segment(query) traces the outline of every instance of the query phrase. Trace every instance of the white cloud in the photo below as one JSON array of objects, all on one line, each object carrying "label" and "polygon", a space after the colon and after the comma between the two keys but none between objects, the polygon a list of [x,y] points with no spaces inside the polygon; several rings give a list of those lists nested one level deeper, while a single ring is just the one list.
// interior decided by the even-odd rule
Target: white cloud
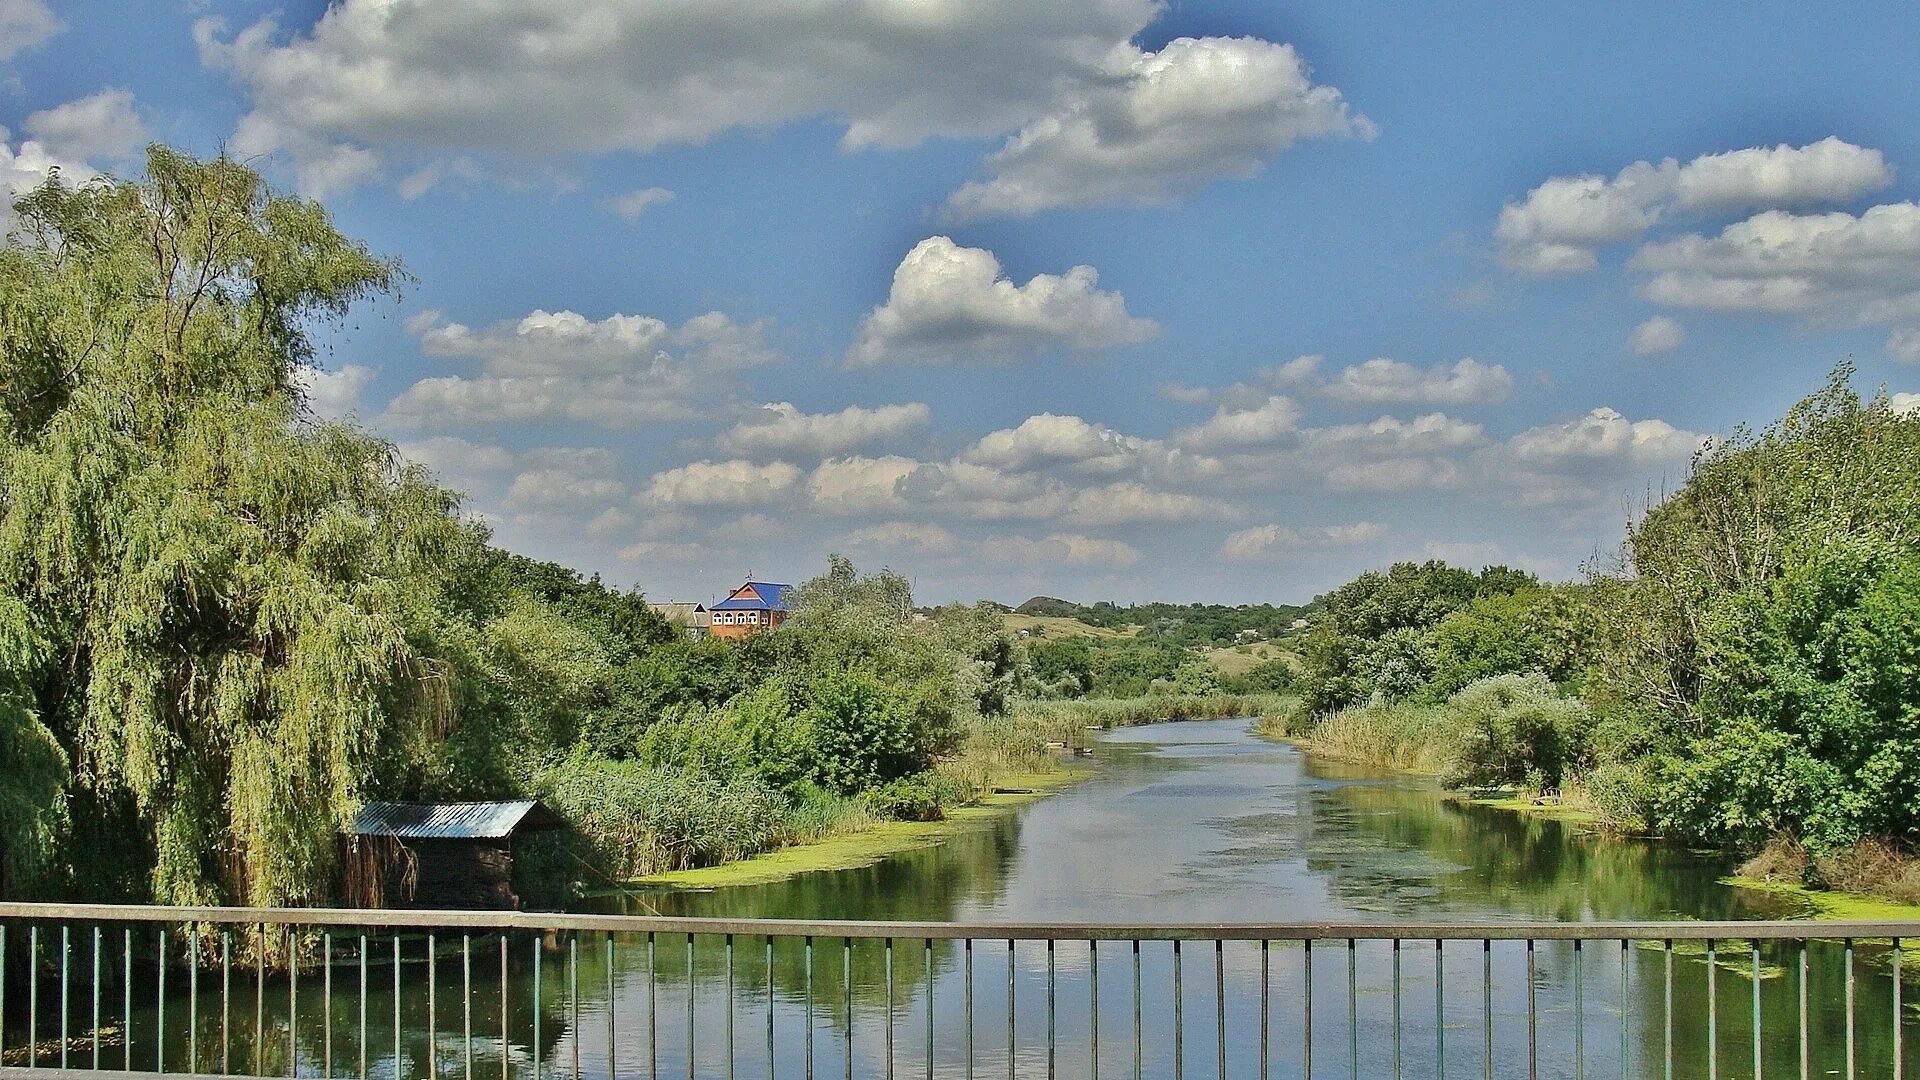
[{"label": "white cloud", "polygon": [[1595,174],[1552,178],[1533,189],[1523,202],[1504,206],[1495,229],[1503,263],[1516,272],[1539,275],[1578,272],[1595,268],[1598,248],[1636,239],[1672,211],[1707,212],[1750,207],[1783,207],[1847,201],[1889,185],[1893,175],[1879,150],[1863,148],[1832,137],[1798,148],[1783,145],[1703,155],[1684,165],[1670,158],[1658,163],[1636,161],[1610,179]]},{"label": "white cloud", "polygon": [[24,123],[25,130],[54,156],[74,159],[101,158],[112,160],[124,159],[139,149],[148,139],[147,130],[135,111],[133,94],[123,89],[107,89],[93,95],[29,114]]},{"label": "white cloud", "polygon": [[1727,226],[1716,236],[1690,234],[1645,246],[1632,258],[1632,267],[1650,275],[1641,285],[1642,296],[1662,305],[1728,312],[1797,316],[1822,325],[1854,327],[1920,325],[1920,204],[1905,202],[1875,206],[1857,216],[1841,212],[1805,215],[1773,209]]},{"label": "white cloud", "polygon": [[1889,400],[1892,410],[1898,414],[1920,416],[1920,393],[1911,393],[1901,392],[1892,394]]},{"label": "white cloud", "polygon": [[611,477],[578,472],[562,467],[547,467],[523,472],[516,476],[507,493],[505,507],[515,510],[605,508],[607,503],[626,497],[625,485]]},{"label": "white cloud", "polygon": [[728,373],[778,358],[765,341],[766,321],[738,324],[722,313],[712,311],[674,327],[654,317],[618,314],[596,321],[574,312],[537,310],[520,319],[499,322],[480,330],[444,320],[438,311],[420,312],[406,324],[427,356],[477,361],[481,374],[432,377],[418,381],[387,406],[386,420],[399,425],[452,427],[547,420],[569,420],[617,428],[647,421],[682,418],[693,413],[695,403],[717,391]]},{"label": "white cloud", "polygon": [[663,187],[654,186],[635,190],[608,198],[602,204],[607,210],[627,221],[637,221],[649,208],[674,200],[676,193]]},{"label": "white cloud", "polygon": [[807,488],[810,504],[820,512],[842,516],[867,516],[897,513],[907,506],[900,489],[904,483],[921,465],[917,460],[896,455],[875,458],[856,455],[822,462],[808,477]]},{"label": "white cloud", "polygon": [[1327,135],[1373,135],[1372,123],[1351,111],[1337,88],[1313,85],[1305,62],[1291,46],[1250,38],[1182,38],[1153,53],[1128,45],[1115,50],[1104,78],[1078,85],[987,159],[989,179],[967,183],[948,200],[947,211],[955,217],[1033,213],[1050,208],[1105,203],[1161,204],[1216,179],[1249,177],[1298,140]]},{"label": "white cloud", "polygon": [[1527,463],[1551,463],[1585,460],[1620,459],[1643,464],[1684,461],[1701,447],[1707,436],[1677,428],[1661,419],[1630,421],[1613,408],[1600,407],[1574,420],[1532,428],[1513,437],[1508,444],[1515,458]]},{"label": "white cloud", "polygon": [[1672,351],[1685,341],[1686,333],[1684,327],[1675,319],[1661,314],[1650,318],[1636,327],[1631,339],[1630,346],[1634,355],[1643,357],[1656,355]]},{"label": "white cloud", "polygon": [[1097,290],[1098,272],[1088,265],[1075,266],[1062,275],[1038,274],[1021,286],[1004,277],[999,260],[988,250],[959,246],[946,236],[933,236],[917,244],[896,268],[887,301],[870,312],[863,320],[847,362],[855,366],[902,363],[1006,362],[1052,348],[1091,350],[1142,342],[1158,334],[1159,328],[1152,320],[1130,316],[1120,293]]},{"label": "white cloud", "polygon": [[528,160],[696,143],[733,128],[759,129],[813,117],[844,125],[845,146],[905,146],[936,135],[981,137],[1009,131],[1043,113],[1064,89],[1106,77],[1111,54],[1148,24],[1161,10],[1152,0],[1067,0],[1039,5],[1016,0],[970,0],[822,5],[801,0],[763,0],[748,19],[726,6],[651,0],[476,0],[453,7],[416,0],[340,0],[305,33],[288,34],[269,19],[232,34],[213,19],[195,25],[203,62],[228,70],[252,98],[233,143],[241,155],[286,151],[302,163],[348,155],[381,160],[469,152]]},{"label": "white cloud", "polygon": [[1086,565],[1121,568],[1136,564],[1142,558],[1139,550],[1122,541],[1070,533],[1055,533],[1040,539],[1021,537],[995,538],[983,541],[976,547],[976,557],[989,566],[1045,567]]},{"label": "white cloud", "polygon": [[398,448],[403,457],[420,463],[438,472],[453,469],[484,472],[501,472],[513,468],[515,456],[503,447],[475,442],[455,436],[435,436],[426,439],[400,442]]},{"label": "white cloud", "polygon": [[1439,364],[1427,369],[1385,358],[1376,358],[1344,369],[1321,388],[1321,393],[1334,400],[1352,403],[1498,404],[1510,398],[1514,387],[1513,377],[1503,366],[1486,364],[1469,357],[1450,365]]},{"label": "white cloud", "polygon": [[0,61],[6,61],[21,52],[41,44],[64,29],[64,25],[43,0],[0,0]]},{"label": "white cloud", "polygon": [[1305,411],[1288,396],[1271,394],[1264,402],[1251,408],[1235,409],[1223,406],[1208,420],[1184,430],[1176,436],[1176,442],[1202,450],[1270,444],[1291,438],[1297,434]]},{"label": "white cloud", "polygon": [[11,142],[11,132],[0,126],[0,236],[13,227],[15,220],[13,202],[44,183],[52,170],[58,170],[64,182],[70,186],[97,176],[97,171],[83,162],[58,156],[36,139],[23,139],[16,150]]},{"label": "white cloud", "polygon": [[1123,481],[1075,492],[1064,513],[1064,520],[1082,524],[1101,525],[1146,522],[1182,522],[1200,520],[1233,520],[1243,516],[1239,508],[1228,502],[1180,492],[1157,490],[1139,482]]},{"label": "white cloud", "polygon": [[958,544],[956,538],[946,529],[934,524],[893,521],[850,531],[843,539],[846,544],[856,548],[867,547],[927,554],[944,554],[956,551]]},{"label": "white cloud", "polygon": [[720,448],[732,453],[822,457],[846,453],[877,441],[899,437],[929,424],[931,410],[922,402],[885,405],[871,409],[853,405],[834,413],[805,414],[788,401],[762,405],[718,438]]},{"label": "white cloud", "polygon": [[646,496],[655,505],[708,506],[751,505],[768,502],[786,494],[802,476],[799,467],[783,462],[757,464],[743,460],[703,461],[655,473],[651,479]]},{"label": "white cloud", "polygon": [[1260,559],[1285,551],[1302,549],[1350,546],[1369,543],[1385,535],[1385,526],[1375,522],[1358,522],[1341,525],[1300,527],[1276,524],[1264,525],[1237,531],[1228,535],[1223,542],[1220,552],[1226,558],[1247,561]]},{"label": "white cloud", "polygon": [[315,414],[325,419],[339,419],[354,413],[359,406],[361,395],[376,375],[372,369],[357,364],[346,364],[338,371],[330,371],[306,364],[295,369],[294,382]]},{"label": "white cloud", "polygon": [[1890,185],[1894,177],[1880,150],[1863,148],[1831,136],[1798,149],[1784,144],[1700,156],[1677,171],[1674,180],[1674,202],[1687,210],[1712,211],[1758,207],[1787,207],[1829,202],[1845,202]]},{"label": "white cloud", "polygon": [[960,455],[963,460],[1009,471],[1024,471],[1044,466],[1066,464],[1091,472],[1108,472],[1127,467],[1143,445],[1143,441],[1075,416],[1045,413],[1029,417],[1015,428],[999,430],[986,435]]}]

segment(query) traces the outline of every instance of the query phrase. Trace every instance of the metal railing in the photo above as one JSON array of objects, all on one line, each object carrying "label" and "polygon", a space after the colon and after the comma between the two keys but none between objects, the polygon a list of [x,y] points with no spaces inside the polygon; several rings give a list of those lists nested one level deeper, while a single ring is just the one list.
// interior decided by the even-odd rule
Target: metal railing
[{"label": "metal railing", "polygon": [[573,914],[0,904],[0,1068],[481,1080],[553,1077],[983,1077],[1490,1077],[1902,1077],[1906,1046],[1901,939],[1920,936],[1915,922],[1408,923],[1148,926],[704,919]]}]

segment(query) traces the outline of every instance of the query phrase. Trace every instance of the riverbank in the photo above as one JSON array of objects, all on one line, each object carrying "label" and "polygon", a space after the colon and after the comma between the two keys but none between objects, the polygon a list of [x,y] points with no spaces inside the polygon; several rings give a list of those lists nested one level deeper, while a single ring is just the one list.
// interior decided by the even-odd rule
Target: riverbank
[{"label": "riverbank", "polygon": [[803,873],[851,869],[871,865],[895,854],[941,844],[961,832],[986,826],[999,817],[1095,774],[1092,767],[1064,765],[1054,771],[1000,776],[996,790],[967,805],[953,808],[939,821],[886,821],[860,830],[758,854],[742,860],[711,866],[656,874],[627,883],[625,887],[642,890],[699,890],[777,882]]},{"label": "riverbank", "polygon": [[720,864],[658,873],[620,883],[619,889],[703,889],[770,883],[808,872],[848,869],[870,865],[892,855],[939,844],[963,831],[984,826],[998,817],[1092,775],[1095,769],[1068,755],[1087,744],[1087,732],[1183,720],[1252,717],[1289,708],[1294,699],[1273,695],[1215,695],[1149,695],[1135,698],[1021,701],[1001,720],[981,723],[969,733],[968,742],[942,768],[963,778],[983,794],[966,804],[945,808],[940,819],[929,821],[880,820],[808,841],[786,845]]},{"label": "riverbank", "polygon": [[[1435,735],[1438,709],[1412,706],[1382,710],[1350,710],[1334,715],[1331,731],[1320,730],[1328,724],[1312,725],[1297,711],[1264,717],[1254,729],[1260,736],[1291,745],[1311,756],[1406,775],[1437,777],[1447,771],[1446,738],[1420,738]],[[1720,879],[1721,884],[1789,898],[1801,907],[1800,917],[1817,920],[1893,920],[1920,919],[1920,904],[1861,891],[1816,888],[1755,872],[1740,872]],[[1576,781],[1562,797],[1548,800],[1513,792],[1482,794],[1448,791],[1443,796],[1461,803],[1558,821],[1613,834],[1621,831],[1588,806]]]}]

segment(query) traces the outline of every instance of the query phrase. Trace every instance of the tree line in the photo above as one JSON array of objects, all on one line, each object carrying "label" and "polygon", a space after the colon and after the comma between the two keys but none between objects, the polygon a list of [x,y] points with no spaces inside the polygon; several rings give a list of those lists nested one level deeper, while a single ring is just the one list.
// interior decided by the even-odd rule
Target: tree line
[{"label": "tree line", "polygon": [[1683,486],[1637,516],[1615,556],[1591,567],[1578,584],[1548,584],[1502,566],[1474,572],[1432,561],[1368,573],[1327,595],[1303,643],[1302,712],[1288,727],[1330,749],[1367,747],[1444,772],[1457,786],[1502,785],[1563,792],[1620,827],[1750,852],[1771,841],[1807,853],[1798,870],[1812,879],[1864,844],[1905,852],[1920,833],[1920,414],[1854,391],[1852,366],[1842,364],[1823,387],[1762,430],[1740,429],[1699,453]]}]

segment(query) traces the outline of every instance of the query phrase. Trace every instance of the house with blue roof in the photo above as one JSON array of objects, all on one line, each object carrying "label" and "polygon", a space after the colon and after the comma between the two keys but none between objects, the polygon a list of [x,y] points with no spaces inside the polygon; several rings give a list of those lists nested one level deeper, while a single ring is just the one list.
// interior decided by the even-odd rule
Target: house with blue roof
[{"label": "house with blue roof", "polygon": [[730,593],[726,599],[709,606],[710,636],[723,639],[741,639],[763,630],[778,628],[789,615],[785,600],[792,586],[780,583],[748,581]]}]

